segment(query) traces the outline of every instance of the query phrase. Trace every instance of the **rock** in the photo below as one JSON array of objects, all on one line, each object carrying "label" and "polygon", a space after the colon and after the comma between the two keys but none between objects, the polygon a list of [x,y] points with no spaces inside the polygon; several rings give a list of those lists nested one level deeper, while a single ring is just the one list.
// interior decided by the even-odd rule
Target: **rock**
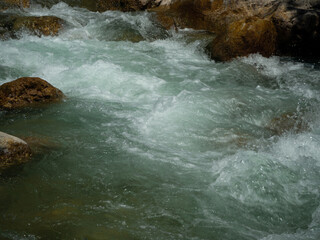
[{"label": "rock", "polygon": [[63,19],[53,16],[21,16],[10,14],[0,13],[0,39],[5,40],[9,38],[19,38],[21,31],[26,31],[34,35],[40,36],[44,35],[45,36],[50,36],[48,35],[54,36],[58,34],[59,30],[61,30],[64,23]]},{"label": "rock", "polygon": [[103,12],[109,10],[113,10],[127,12],[136,11],[140,11],[157,6],[161,3],[154,0],[99,0],[95,1],[91,0],[82,0],[78,5],[78,6],[87,8],[88,9],[92,11],[96,11]]},{"label": "rock", "polygon": [[[140,11],[153,6],[156,4],[154,0],[64,0],[64,2],[71,6],[75,6],[79,7],[86,8],[91,11],[96,11],[103,12],[109,10],[114,10],[127,12],[132,11]],[[35,3],[38,3],[44,6],[49,7],[59,2],[59,0],[46,1],[44,0],[34,0]]]},{"label": "rock", "polygon": [[61,101],[63,99],[64,95],[60,90],[54,87],[43,79],[31,77],[23,77],[8,83],[6,83],[0,86],[0,109],[4,109],[9,110],[14,109],[31,106],[44,103],[48,103]]},{"label": "rock", "polygon": [[[286,55],[298,57],[311,58],[320,56],[320,48],[319,44],[320,38],[320,5],[313,5],[312,5],[306,9],[305,8],[310,5],[299,5],[295,7],[297,5],[286,5],[282,4],[273,15],[272,19],[276,27],[277,32],[278,36],[277,41],[278,47],[277,45],[278,54],[282,55]],[[320,1],[315,1],[319,4],[320,4]]]},{"label": "rock", "polygon": [[103,12],[109,10],[117,10],[126,12],[131,11],[136,11],[143,10],[145,9],[141,1],[139,0],[98,0],[97,3],[97,9],[98,11]]},{"label": "rock", "polygon": [[[163,5],[157,8],[148,10],[156,13],[157,19],[166,29],[170,29],[171,27],[180,28],[192,28],[196,30],[205,30],[210,31],[216,28],[210,20],[205,12],[211,9],[211,4],[210,0],[197,0],[193,1],[194,0],[180,0],[176,1],[169,5]],[[223,1],[221,0],[221,5]]]},{"label": "rock", "polygon": [[255,17],[249,17],[232,23],[228,26],[227,30],[223,32],[215,39],[213,41],[207,48],[211,57],[216,60],[223,61],[227,61],[239,56],[246,56],[253,53],[259,53],[265,57],[269,57],[275,53],[276,47],[276,41],[277,35],[276,30],[272,21]]},{"label": "rock", "polygon": [[26,8],[30,7],[30,0],[0,0],[0,11],[3,10],[5,10],[9,8],[15,7]]},{"label": "rock", "polygon": [[31,151],[27,143],[20,139],[2,132],[0,132],[0,169],[6,168],[14,165],[18,165],[26,162],[30,159],[31,155]]},{"label": "rock", "polygon": [[310,1],[304,0],[212,0],[178,0],[176,1],[169,1],[169,5],[163,4],[159,7],[149,10],[156,13],[157,20],[166,28],[192,28],[198,30],[204,30],[214,32],[218,37],[209,44],[208,49],[212,58],[216,60],[226,61],[239,56],[245,56],[251,53],[260,53],[265,56],[269,56],[273,54],[290,56],[313,57],[320,57],[320,46],[318,43],[320,39],[320,0],[314,0]]},{"label": "rock", "polygon": [[145,40],[143,36],[141,34],[136,28],[132,23],[132,25],[120,19],[116,19],[107,23],[104,25],[96,36],[99,40],[114,41],[126,41],[137,42]]},{"label": "rock", "polygon": [[43,35],[45,36],[49,36],[49,35],[53,36],[57,35],[60,29],[61,29],[64,22],[63,20],[57,17],[53,16],[24,16],[20,17],[17,17],[14,22],[13,27],[13,31],[18,32],[16,31],[26,30],[35,35],[39,36]]},{"label": "rock", "polygon": [[268,126],[269,129],[277,135],[281,135],[285,133],[285,132],[292,131],[296,133],[302,132],[307,130],[309,129],[309,125],[304,121],[303,120],[301,116],[295,113],[285,113],[278,117],[272,119]]},{"label": "rock", "polygon": [[0,38],[1,40],[5,40],[9,38],[13,38],[14,36],[14,34],[12,30],[13,24],[13,22],[11,18],[11,15],[5,14],[4,14],[0,12]]}]

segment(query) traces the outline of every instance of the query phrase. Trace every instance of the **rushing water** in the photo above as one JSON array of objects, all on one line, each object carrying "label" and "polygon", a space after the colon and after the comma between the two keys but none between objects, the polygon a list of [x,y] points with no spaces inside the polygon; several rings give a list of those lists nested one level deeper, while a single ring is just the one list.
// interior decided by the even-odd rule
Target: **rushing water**
[{"label": "rushing water", "polygon": [[[67,21],[67,25],[58,37],[36,37],[23,33],[20,40],[0,41],[0,84],[24,76],[41,77],[60,89],[68,96],[65,102],[44,107],[8,112],[0,112],[0,130],[20,137],[35,138],[45,142],[41,149],[31,162],[20,168],[0,173],[0,239],[29,240],[40,239],[87,240],[123,239],[202,240],[295,240],[320,239],[320,69],[318,64],[276,57],[266,58],[256,55],[222,64],[210,61],[202,51],[203,42],[186,36],[193,31],[167,32],[159,28],[147,13],[125,13],[115,12],[95,13],[60,3],[49,9],[33,5],[24,15],[55,15]],[[279,136],[269,129],[273,119],[287,113],[296,115],[305,127],[290,130]]]}]

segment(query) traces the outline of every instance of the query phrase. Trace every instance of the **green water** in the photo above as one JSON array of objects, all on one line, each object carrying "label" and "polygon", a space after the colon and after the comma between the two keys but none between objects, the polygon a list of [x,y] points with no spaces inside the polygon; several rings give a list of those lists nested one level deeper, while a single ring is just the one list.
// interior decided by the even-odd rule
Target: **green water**
[{"label": "green water", "polygon": [[[49,9],[34,5],[24,14],[37,15],[55,15],[66,20],[68,24],[59,36],[38,38],[23,33],[20,40],[0,41],[0,84],[24,76],[41,77],[63,91],[68,98],[62,103],[39,108],[25,109],[14,112],[0,112],[0,130],[21,137],[40,139],[44,144],[29,164],[0,173],[0,239],[29,240],[39,239],[92,240],[119,239],[248,240],[252,239],[271,240],[320,239],[320,120],[320,68],[317,62],[307,63],[292,59],[273,57],[268,59],[255,55],[223,64],[210,61],[202,51],[203,41],[189,39],[190,30],[177,33],[160,29],[149,14],[112,12],[94,13],[61,3]],[[294,113],[308,126],[300,131],[291,130],[280,136],[270,129],[271,120],[285,113]]]}]

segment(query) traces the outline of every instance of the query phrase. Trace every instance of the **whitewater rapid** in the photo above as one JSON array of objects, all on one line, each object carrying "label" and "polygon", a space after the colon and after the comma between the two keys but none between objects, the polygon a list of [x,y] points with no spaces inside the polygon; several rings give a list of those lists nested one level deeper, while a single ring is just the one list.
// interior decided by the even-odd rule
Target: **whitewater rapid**
[{"label": "whitewater rapid", "polygon": [[[65,20],[66,24],[59,36],[38,38],[22,32],[20,38],[0,42],[0,84],[25,76],[41,77],[64,92],[67,97],[65,102],[38,109],[28,109],[15,112],[0,112],[0,130],[14,135],[44,139],[53,144],[20,169],[0,175],[0,238],[9,239],[199,239],[235,240],[248,239],[273,240],[315,240],[320,238],[320,147],[320,91],[320,70],[318,61],[304,62],[297,59],[273,57],[267,59],[258,54],[225,63],[214,62],[208,58],[203,49],[206,39],[190,39],[191,29],[178,32],[166,31],[158,26],[150,13],[93,12],[59,3],[50,8],[35,5],[21,14],[30,15],[55,15]],[[308,126],[298,131],[291,129],[279,136],[269,128],[272,121],[284,114],[295,114]]]}]

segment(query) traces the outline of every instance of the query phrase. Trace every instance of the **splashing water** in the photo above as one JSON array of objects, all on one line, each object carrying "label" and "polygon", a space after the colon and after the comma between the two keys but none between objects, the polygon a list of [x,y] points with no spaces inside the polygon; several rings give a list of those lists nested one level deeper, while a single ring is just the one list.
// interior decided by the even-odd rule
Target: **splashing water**
[{"label": "splashing water", "polygon": [[[189,41],[186,36],[189,30],[176,33],[160,29],[148,13],[124,13],[116,12],[94,13],[60,3],[49,9],[33,5],[24,15],[56,15],[68,23],[59,36],[39,38],[25,34],[21,39],[0,42],[0,84],[24,76],[34,76],[43,78],[63,91],[68,97],[64,103],[38,109],[28,109],[15,112],[0,112],[0,130],[17,136],[49,139],[54,144],[21,168],[0,174],[0,239],[6,239],[193,239],[227,240],[258,239],[265,240],[320,239],[320,191],[320,108],[320,71],[318,63],[306,63],[278,57],[266,58],[254,55],[227,63],[217,63],[208,59],[201,49],[202,40]],[[300,131],[289,130],[279,136],[270,127],[271,120],[287,113],[297,114],[309,127]]]}]

